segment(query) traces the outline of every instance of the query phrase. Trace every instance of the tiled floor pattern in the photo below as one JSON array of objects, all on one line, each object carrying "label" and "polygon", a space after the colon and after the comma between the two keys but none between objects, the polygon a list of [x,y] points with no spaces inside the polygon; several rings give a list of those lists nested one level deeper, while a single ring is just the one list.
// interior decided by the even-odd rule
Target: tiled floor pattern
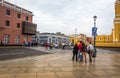
[{"label": "tiled floor pattern", "polygon": [[10,60],[6,61],[1,61],[0,64],[0,78],[120,78],[120,53],[112,52],[98,52],[96,60],[96,62],[91,62],[93,63],[87,62],[88,63],[82,62],[76,62],[71,60],[72,54],[72,52],[58,52],[60,53],[56,53],[40,56],[30,57],[19,59]]}]

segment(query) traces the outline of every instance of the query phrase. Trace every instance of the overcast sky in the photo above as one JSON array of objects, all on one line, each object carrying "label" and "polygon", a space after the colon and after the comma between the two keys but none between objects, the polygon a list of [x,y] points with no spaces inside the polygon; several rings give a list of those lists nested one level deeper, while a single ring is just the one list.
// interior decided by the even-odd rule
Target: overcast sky
[{"label": "overcast sky", "polygon": [[86,36],[91,36],[91,30],[94,25],[93,16],[96,15],[97,17],[97,25],[96,25],[98,29],[98,35],[102,35],[104,34],[108,35],[111,34],[112,30],[113,26],[114,27],[113,23],[114,15],[114,6],[115,0],[5,0],[11,2],[14,4],[18,4],[17,5],[26,9],[33,12],[34,16],[33,18],[33,22],[37,24],[37,31],[44,32],[48,32],[52,33],[61,32],[67,34],[73,34],[75,33],[75,29],[77,29],[77,34],[82,33],[88,35]]}]

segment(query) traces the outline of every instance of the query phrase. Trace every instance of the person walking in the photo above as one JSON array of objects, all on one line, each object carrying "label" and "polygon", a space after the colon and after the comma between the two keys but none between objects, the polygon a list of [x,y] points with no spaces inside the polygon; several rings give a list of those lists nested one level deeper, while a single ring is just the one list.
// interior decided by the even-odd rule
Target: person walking
[{"label": "person walking", "polygon": [[85,44],[86,43],[82,43],[82,55],[84,56],[85,60],[86,63],[87,61],[86,54],[87,48]]},{"label": "person walking", "polygon": [[47,51],[48,48],[48,43],[46,41],[45,45]]},{"label": "person walking", "polygon": [[89,56],[89,62],[92,62],[92,55],[94,51],[94,47],[90,41],[89,47],[88,45],[87,49]]},{"label": "person walking", "polygon": [[80,41],[80,43],[78,45],[78,50],[79,48],[78,53],[78,58],[80,58],[80,61],[83,61],[82,48],[82,41]]},{"label": "person walking", "polygon": [[76,43],[73,48],[73,55],[72,59],[74,62],[74,57],[76,57],[76,63],[77,61],[77,57],[78,51],[78,47],[77,43]]}]

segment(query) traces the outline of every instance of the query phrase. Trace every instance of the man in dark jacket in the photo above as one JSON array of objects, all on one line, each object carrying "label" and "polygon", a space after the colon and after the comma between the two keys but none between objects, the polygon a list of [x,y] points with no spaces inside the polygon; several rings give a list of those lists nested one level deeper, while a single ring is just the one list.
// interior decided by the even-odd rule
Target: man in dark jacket
[{"label": "man in dark jacket", "polygon": [[73,55],[72,59],[74,62],[74,58],[76,55],[76,63],[77,61],[77,57],[78,51],[78,47],[77,42],[74,46],[73,51]]}]

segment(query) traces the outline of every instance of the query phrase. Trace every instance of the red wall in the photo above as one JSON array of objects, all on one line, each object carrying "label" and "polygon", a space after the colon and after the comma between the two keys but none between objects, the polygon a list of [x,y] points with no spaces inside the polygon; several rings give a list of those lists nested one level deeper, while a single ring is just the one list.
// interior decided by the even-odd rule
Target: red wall
[{"label": "red wall", "polygon": [[[31,41],[31,36],[29,35],[23,35],[22,32],[22,21],[26,21],[26,17],[27,15],[24,13],[19,13],[21,14],[21,18],[19,19],[17,16],[18,12],[12,9],[7,8],[3,6],[0,6],[0,27],[3,27],[4,29],[5,30],[0,30],[0,41],[4,40],[3,39],[3,35],[5,34],[9,34],[10,35],[9,44],[16,44],[15,41],[16,34],[17,35],[21,36],[20,37],[20,44],[22,44],[24,40],[24,36],[28,36],[28,41]],[[9,26],[5,26],[5,21],[8,20],[10,21],[10,26],[8,27]],[[10,16],[6,15],[6,11],[7,9],[10,10]],[[32,16],[27,16],[29,17],[29,18],[28,22],[32,22]],[[17,28],[17,23],[20,23],[20,28]]]}]

